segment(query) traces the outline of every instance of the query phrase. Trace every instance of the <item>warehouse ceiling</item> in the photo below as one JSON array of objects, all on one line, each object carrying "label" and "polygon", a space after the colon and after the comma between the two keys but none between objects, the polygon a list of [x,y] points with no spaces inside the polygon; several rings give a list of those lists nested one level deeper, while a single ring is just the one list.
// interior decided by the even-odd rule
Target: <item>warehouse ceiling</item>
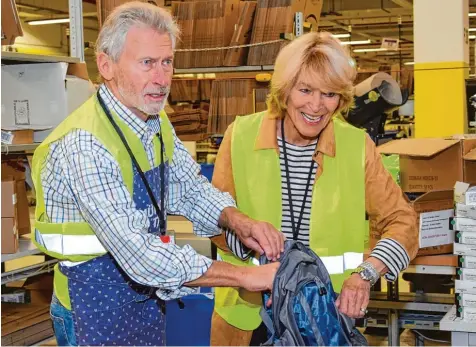
[{"label": "warehouse ceiling", "polygon": [[[413,62],[413,0],[324,0],[320,21],[320,30],[325,30],[337,34],[351,33],[351,37],[340,39],[352,41],[370,40],[370,43],[362,45],[353,45],[351,49],[379,48],[383,38],[396,38],[400,40],[399,50],[361,53],[352,53],[358,65],[362,69],[370,68],[374,69],[384,65],[401,64]],[[68,15],[68,0],[16,0],[21,17],[26,20]],[[97,19],[95,15],[96,8],[95,0],[83,0],[83,11],[85,15],[84,26],[89,29],[97,30]],[[470,40],[471,44],[470,65],[474,65],[474,40]],[[476,12],[476,0],[469,0],[470,12]],[[476,28],[476,17],[470,17],[470,27]]]}]

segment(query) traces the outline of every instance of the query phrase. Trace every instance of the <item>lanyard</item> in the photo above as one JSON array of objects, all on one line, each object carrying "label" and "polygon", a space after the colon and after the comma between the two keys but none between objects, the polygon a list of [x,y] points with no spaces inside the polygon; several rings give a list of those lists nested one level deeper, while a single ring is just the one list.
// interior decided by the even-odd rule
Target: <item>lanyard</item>
[{"label": "lanyard", "polygon": [[283,144],[283,155],[285,168],[286,180],[290,210],[292,231],[294,240],[297,241],[302,220],[309,190],[311,185],[311,179],[315,162],[312,160],[306,184],[306,188],[304,194],[304,198],[302,204],[301,209],[298,220],[296,225],[294,220],[293,201],[291,193],[290,175],[289,170],[289,166],[287,158],[285,137],[284,132],[284,118],[282,118],[281,125],[281,132]]},{"label": "lanyard", "polygon": [[127,142],[124,135],[117,124],[114,120],[109,110],[103,100],[98,90],[97,97],[101,107],[117,133],[129,154],[131,158],[132,162],[141,178],[152,203],[159,218],[159,230],[161,235],[165,235],[166,231],[166,226],[164,214],[165,208],[164,209],[165,191],[165,174],[164,151],[164,146],[163,139],[160,133],[156,134],[160,141],[161,154],[160,175],[160,185],[161,205],[160,209],[150,186],[132,151]]}]

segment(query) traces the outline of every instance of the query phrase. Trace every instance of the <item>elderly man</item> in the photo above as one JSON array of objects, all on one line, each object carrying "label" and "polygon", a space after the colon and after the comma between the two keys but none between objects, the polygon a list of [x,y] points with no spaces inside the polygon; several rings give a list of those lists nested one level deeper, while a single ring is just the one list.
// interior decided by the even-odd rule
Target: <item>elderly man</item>
[{"label": "elderly man", "polygon": [[284,236],[268,223],[254,221],[238,211],[231,196],[214,189],[199,172],[199,168],[177,137],[163,110],[172,79],[174,48],[179,30],[168,12],[150,4],[131,2],[115,9],[104,24],[97,40],[97,66],[104,81],[97,93],[72,114],[38,147],[33,159],[33,175],[37,192],[37,203],[34,239],[39,248],[47,254],[62,260],[55,270],[51,313],[58,345],[165,345],[165,316],[162,312],[164,301],[193,293],[196,286],[217,286],[240,287],[253,291],[270,290],[278,263],[260,267],[241,267],[222,262],[216,262],[198,254],[189,246],[181,248],[172,243],[166,233],[166,213],[183,215],[192,220],[197,235],[210,237],[220,234],[222,228],[231,228],[245,245],[275,260],[282,251]]}]

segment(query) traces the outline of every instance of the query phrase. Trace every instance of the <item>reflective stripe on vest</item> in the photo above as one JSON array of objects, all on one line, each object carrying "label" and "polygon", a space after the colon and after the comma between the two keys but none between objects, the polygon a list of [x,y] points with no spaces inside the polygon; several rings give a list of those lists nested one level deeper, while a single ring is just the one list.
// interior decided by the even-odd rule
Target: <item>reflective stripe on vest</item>
[{"label": "reflective stripe on vest", "polygon": [[49,251],[61,254],[65,256],[76,255],[80,254],[85,255],[93,255],[104,254],[107,252],[100,242],[96,235],[80,235],[46,234],[42,234],[35,228],[35,241]]},{"label": "reflective stripe on vest", "polygon": [[363,261],[363,253],[348,252],[341,256],[332,256],[320,257],[330,275],[340,274],[344,274],[348,270],[352,270],[359,266]]},{"label": "reflective stripe on vest", "polygon": [[[334,117],[331,125],[335,128],[336,157],[324,156],[321,175],[313,187],[310,223],[310,248],[320,256],[331,276],[334,289],[339,292],[345,278],[349,276],[350,272],[362,262],[364,249],[369,236],[368,227],[365,221],[365,133]],[[267,221],[280,231],[282,216],[281,171],[278,153],[275,148],[255,150],[256,140],[266,113],[262,112],[245,117],[237,117],[233,127],[231,155],[237,205],[242,212],[257,220]],[[262,322],[259,313],[261,305],[244,300],[236,288],[215,288],[215,311],[230,324],[243,330],[253,330]],[[229,261],[233,258],[232,264],[240,264],[236,257],[218,250],[224,261]]]}]

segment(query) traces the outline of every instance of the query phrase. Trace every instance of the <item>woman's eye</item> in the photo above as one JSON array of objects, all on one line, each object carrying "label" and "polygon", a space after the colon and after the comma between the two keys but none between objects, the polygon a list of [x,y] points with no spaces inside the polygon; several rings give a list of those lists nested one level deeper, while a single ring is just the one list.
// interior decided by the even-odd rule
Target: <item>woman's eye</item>
[{"label": "woman's eye", "polygon": [[330,93],[322,93],[322,95],[323,95],[330,98],[335,97],[337,94],[333,92],[328,92]]},{"label": "woman's eye", "polygon": [[304,94],[310,94],[311,92],[312,91],[306,88],[302,88],[304,89],[300,89],[300,92]]}]

